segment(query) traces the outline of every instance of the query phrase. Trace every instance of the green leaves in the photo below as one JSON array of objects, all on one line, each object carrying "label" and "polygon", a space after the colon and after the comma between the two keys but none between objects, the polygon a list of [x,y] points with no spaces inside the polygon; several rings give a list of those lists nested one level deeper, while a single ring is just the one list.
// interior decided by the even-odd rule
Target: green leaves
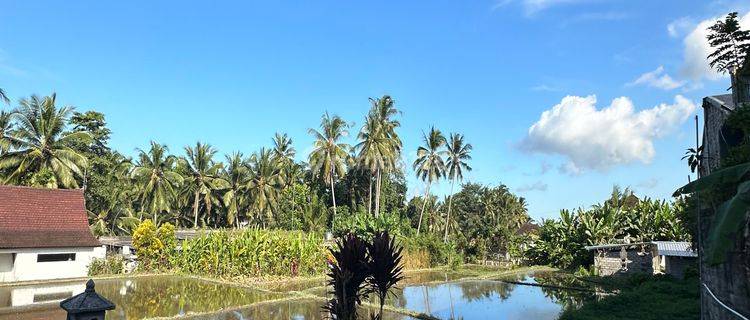
[{"label": "green leaves", "polygon": [[737,183],[745,178],[750,172],[750,163],[745,163],[743,164],[737,165],[713,172],[709,175],[696,180],[676,190],[672,195],[675,197],[696,192],[711,190],[717,186]]}]

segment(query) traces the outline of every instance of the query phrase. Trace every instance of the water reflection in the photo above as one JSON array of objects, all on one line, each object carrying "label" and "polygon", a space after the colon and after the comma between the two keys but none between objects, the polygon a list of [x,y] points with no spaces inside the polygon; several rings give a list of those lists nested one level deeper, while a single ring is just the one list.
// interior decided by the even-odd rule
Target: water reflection
[{"label": "water reflection", "polygon": [[[500,281],[484,280],[469,280],[463,281],[435,284],[415,285],[406,286],[387,302],[391,305],[427,314],[443,319],[483,319],[487,318],[508,319],[531,319],[550,320],[557,319],[562,311],[567,308],[579,306],[584,300],[591,298],[594,293],[579,291],[572,291],[506,283]],[[534,283],[539,281],[533,278],[524,278],[525,282]]]},{"label": "water reflection", "polygon": [[[121,279],[97,280],[95,290],[117,304],[117,309],[107,312],[107,319],[140,319],[148,317],[160,317],[182,315],[192,312],[201,312],[214,311],[282,297],[282,294],[264,292],[240,287],[175,276],[151,276]],[[0,287],[0,303],[4,303],[5,308],[0,308],[0,320],[3,317],[17,319],[33,318],[42,319],[53,318],[60,319],[57,304],[61,299],[54,300],[48,299],[42,302],[21,304],[14,304],[14,300],[29,302],[28,298],[20,299],[15,297],[25,297],[54,292],[72,292],[68,296],[82,292],[85,288],[84,282],[72,282],[60,284],[41,286],[24,286]]]},{"label": "water reflection", "polygon": [[[235,310],[191,317],[191,319],[220,320],[246,320],[255,319],[284,320],[288,319],[301,320],[319,320],[330,319],[330,316],[322,312],[323,300],[307,299],[305,300],[293,300],[261,304],[239,310]],[[384,312],[383,320],[404,320],[413,318],[396,313]],[[373,314],[370,309],[362,308],[360,314],[360,319],[370,319]]]}]

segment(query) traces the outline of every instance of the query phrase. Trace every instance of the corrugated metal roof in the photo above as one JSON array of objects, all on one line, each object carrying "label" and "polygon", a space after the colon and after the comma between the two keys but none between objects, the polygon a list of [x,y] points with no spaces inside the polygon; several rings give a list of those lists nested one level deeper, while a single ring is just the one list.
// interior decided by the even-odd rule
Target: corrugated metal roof
[{"label": "corrugated metal roof", "polygon": [[699,255],[694,251],[692,250],[691,243],[687,242],[661,241],[653,241],[652,243],[655,245],[658,253],[658,255],[670,256],[691,257],[696,257]]}]

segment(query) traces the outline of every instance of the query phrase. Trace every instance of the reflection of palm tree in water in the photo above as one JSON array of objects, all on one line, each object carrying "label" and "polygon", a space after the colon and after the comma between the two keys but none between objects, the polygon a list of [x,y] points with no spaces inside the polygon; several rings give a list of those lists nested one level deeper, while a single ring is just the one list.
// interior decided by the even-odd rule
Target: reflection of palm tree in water
[{"label": "reflection of palm tree in water", "polygon": [[431,311],[429,299],[429,290],[427,289],[427,285],[424,285],[423,288],[425,300],[425,304],[426,312],[427,314],[431,314]]},{"label": "reflection of palm tree in water", "polygon": [[[452,297],[451,288],[452,284],[448,283],[448,289],[450,305],[450,314],[451,319],[455,319],[454,310],[453,300]],[[445,281],[447,282],[448,280],[448,276],[446,272],[445,277]]]}]

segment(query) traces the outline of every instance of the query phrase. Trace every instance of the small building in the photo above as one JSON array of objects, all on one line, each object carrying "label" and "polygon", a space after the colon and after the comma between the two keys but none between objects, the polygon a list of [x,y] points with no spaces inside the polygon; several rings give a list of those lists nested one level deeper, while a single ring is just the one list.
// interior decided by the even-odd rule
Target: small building
[{"label": "small building", "polygon": [[590,251],[595,251],[594,266],[600,276],[605,276],[637,273],[658,274],[668,274],[676,277],[682,278],[687,267],[696,265],[698,255],[691,248],[690,242],[658,241],[648,242],[616,244],[604,244],[584,247]]},{"label": "small building", "polygon": [[46,189],[12,186],[0,186],[0,282],[8,282],[83,277],[87,275],[90,262],[95,258],[105,258],[105,250],[91,232],[88,224],[83,190]]}]

